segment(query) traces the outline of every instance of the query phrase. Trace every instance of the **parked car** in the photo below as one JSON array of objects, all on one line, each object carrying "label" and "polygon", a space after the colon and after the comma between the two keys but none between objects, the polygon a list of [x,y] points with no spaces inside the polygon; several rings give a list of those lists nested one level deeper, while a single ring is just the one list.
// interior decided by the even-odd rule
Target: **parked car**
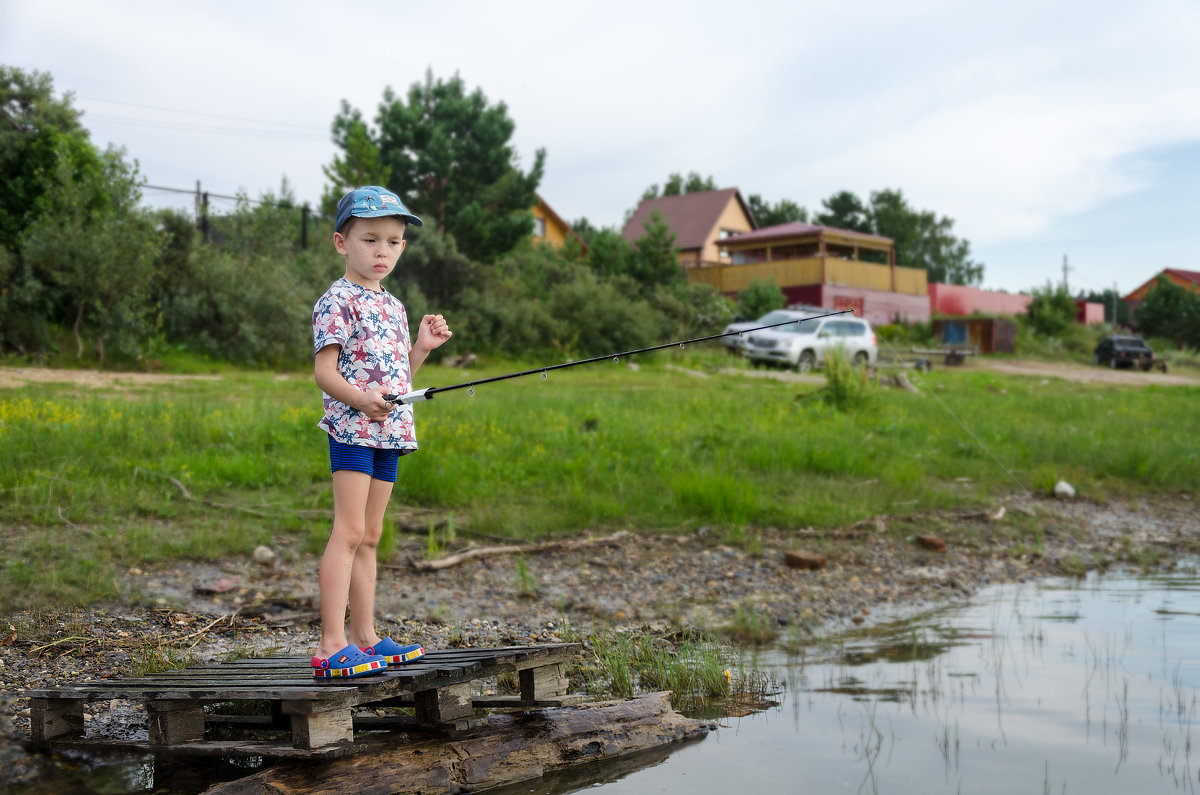
[{"label": "parked car", "polygon": [[[787,309],[781,309],[769,312],[755,320],[732,323],[726,326],[722,333],[731,336],[722,336],[721,341],[731,352],[739,353],[744,351],[746,335],[737,333],[760,327],[783,323],[789,320],[802,320],[815,314],[819,314],[819,310],[815,311],[806,311]],[[786,326],[781,328],[790,328]]]},{"label": "parked car", "polygon": [[1120,367],[1134,367],[1143,359],[1148,362],[1154,360],[1154,351],[1141,338],[1133,336],[1117,335],[1107,338],[1099,343],[1094,352],[1094,362],[1098,365],[1107,365],[1114,369]]},{"label": "parked car", "polygon": [[747,337],[745,353],[752,361],[792,367],[802,372],[807,372],[824,363],[828,351],[839,349],[856,365],[874,364],[879,356],[876,336],[869,322],[864,319],[841,317],[814,318],[795,325],[754,332]]}]

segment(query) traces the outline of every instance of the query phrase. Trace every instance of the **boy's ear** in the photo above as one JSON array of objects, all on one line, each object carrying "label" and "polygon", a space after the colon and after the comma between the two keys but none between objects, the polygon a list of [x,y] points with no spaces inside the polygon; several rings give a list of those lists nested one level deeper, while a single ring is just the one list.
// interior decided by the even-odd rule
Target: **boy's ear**
[{"label": "boy's ear", "polygon": [[345,244],[345,239],[340,232],[335,232],[333,235],[333,241],[336,251],[340,254],[345,255],[347,252]]}]

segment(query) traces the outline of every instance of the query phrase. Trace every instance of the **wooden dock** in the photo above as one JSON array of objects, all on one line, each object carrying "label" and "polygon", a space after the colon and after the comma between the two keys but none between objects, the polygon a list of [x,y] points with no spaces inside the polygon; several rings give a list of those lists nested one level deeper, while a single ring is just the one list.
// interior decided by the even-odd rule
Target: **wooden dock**
[{"label": "wooden dock", "polygon": [[[576,703],[582,699],[570,696],[563,664],[580,653],[579,643],[476,649],[429,650],[419,661],[376,675],[344,680],[318,681],[313,678],[308,657],[255,658],[208,664],[137,678],[89,681],[67,686],[25,691],[30,703],[30,743],[52,748],[133,749],[152,751],[159,754],[327,758],[354,753],[354,728],[427,728],[449,730],[470,728],[475,722],[475,709],[500,708],[532,709]],[[148,742],[84,736],[84,711],[88,704],[113,699],[140,701],[147,712]],[[519,696],[473,696],[473,682],[515,672],[519,682]],[[290,740],[211,739],[217,727],[290,733]],[[211,705],[248,701],[269,703],[269,715],[228,715]],[[355,707],[411,707],[414,715],[354,716]]]}]

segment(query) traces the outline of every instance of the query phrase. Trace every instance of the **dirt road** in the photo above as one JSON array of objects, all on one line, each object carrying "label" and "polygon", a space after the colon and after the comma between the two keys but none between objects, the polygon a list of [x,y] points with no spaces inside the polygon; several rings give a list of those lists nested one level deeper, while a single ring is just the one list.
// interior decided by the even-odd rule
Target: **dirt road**
[{"label": "dirt road", "polygon": [[[1115,370],[1103,367],[1063,362],[1053,362],[975,357],[962,367],[962,371],[982,369],[1003,374],[1047,378],[1057,378],[1078,383],[1095,383],[1137,386],[1155,385],[1200,386],[1200,374],[1144,372],[1128,369]],[[218,380],[220,375],[183,375],[55,369],[34,367],[0,367],[0,388],[23,386],[27,384],[64,383],[93,388],[117,388],[157,383],[178,383],[191,380]],[[801,374],[790,370],[725,368],[720,371],[724,374],[758,378],[766,378],[795,383],[825,384],[824,376],[820,372]],[[703,376],[703,372],[674,367],[670,369]],[[960,369],[940,367],[936,361],[934,366],[951,373]]]},{"label": "dirt road", "polygon": [[1156,385],[1182,385],[1193,386],[1200,385],[1200,376],[1191,374],[1144,372],[1132,369],[1115,369],[1091,365],[1083,365],[1067,362],[1049,362],[1030,360],[995,359],[987,357],[977,357],[967,366],[1008,375],[1018,375],[1049,378],[1057,378],[1078,383],[1097,383],[1139,386]]}]

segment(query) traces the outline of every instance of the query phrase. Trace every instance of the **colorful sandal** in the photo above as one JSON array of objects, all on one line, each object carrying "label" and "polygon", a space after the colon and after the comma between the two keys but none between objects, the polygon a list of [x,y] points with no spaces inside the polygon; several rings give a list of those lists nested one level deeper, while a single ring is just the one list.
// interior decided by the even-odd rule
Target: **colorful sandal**
[{"label": "colorful sandal", "polygon": [[402,646],[398,644],[389,637],[378,641],[374,646],[361,649],[367,655],[381,655],[389,667],[403,665],[415,661],[426,653],[420,644],[414,644]]},{"label": "colorful sandal", "polygon": [[314,677],[319,679],[332,678],[348,678],[380,673],[387,670],[388,664],[383,657],[365,653],[354,645],[349,645],[328,659],[324,659],[314,656],[311,661]]}]

